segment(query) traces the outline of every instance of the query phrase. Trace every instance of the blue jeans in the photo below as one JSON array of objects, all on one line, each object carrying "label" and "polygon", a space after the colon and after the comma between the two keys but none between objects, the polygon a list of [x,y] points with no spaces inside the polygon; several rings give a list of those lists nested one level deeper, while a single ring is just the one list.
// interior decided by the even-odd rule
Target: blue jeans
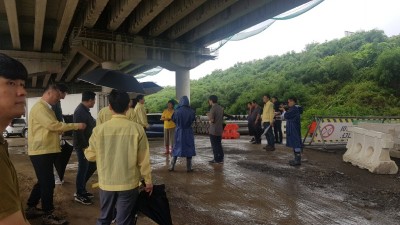
[{"label": "blue jeans", "polygon": [[85,158],[83,149],[75,149],[78,160],[78,168],[76,180],[76,192],[78,195],[82,195],[86,193],[86,184],[87,182],[96,170],[96,163],[94,162],[90,162]]},{"label": "blue jeans", "polygon": [[116,224],[121,225],[132,225],[134,220],[133,209],[136,203],[139,193],[137,188],[134,189],[125,191],[105,191],[100,189],[99,193],[100,195],[100,207],[101,211],[100,216],[97,221],[96,225],[110,225],[112,220],[114,217],[114,212],[116,208],[117,213],[116,218]]},{"label": "blue jeans", "polygon": [[274,147],[275,143],[275,141],[273,131],[273,127],[269,127],[270,126],[270,122],[264,122],[263,125],[264,131],[269,126],[268,130],[265,135],[268,143],[268,146]]},{"label": "blue jeans", "polygon": [[210,133],[210,140],[213,152],[214,158],[214,159],[216,162],[220,162],[224,161],[224,154],[221,141],[222,141],[221,136],[211,135]]}]

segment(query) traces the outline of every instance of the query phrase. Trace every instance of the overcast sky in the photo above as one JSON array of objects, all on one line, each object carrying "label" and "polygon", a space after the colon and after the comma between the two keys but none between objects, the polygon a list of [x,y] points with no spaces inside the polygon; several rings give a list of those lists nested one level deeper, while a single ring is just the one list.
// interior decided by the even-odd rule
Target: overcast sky
[{"label": "overcast sky", "polygon": [[[299,52],[303,50],[306,44],[316,42],[320,43],[344,37],[344,31],[358,31],[362,30],[367,31],[373,29],[380,29],[385,31],[386,35],[391,36],[400,34],[400,0],[326,0],[306,13],[295,18],[283,21],[277,21],[264,31],[256,35],[240,41],[231,41],[226,44],[220,49],[218,58],[204,63],[190,71],[191,79],[198,79],[205,76],[217,69],[226,69],[238,62],[245,62],[257,59],[261,59],[271,55],[280,55],[292,50]],[[159,74],[140,79],[141,82],[146,81],[153,81],[162,86],[175,86],[175,72],[164,69]]]}]

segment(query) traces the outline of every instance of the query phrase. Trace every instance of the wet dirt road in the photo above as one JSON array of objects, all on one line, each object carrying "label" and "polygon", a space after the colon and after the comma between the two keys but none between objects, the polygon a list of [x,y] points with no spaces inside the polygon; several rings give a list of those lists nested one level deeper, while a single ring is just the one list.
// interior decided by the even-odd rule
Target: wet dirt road
[{"label": "wet dirt road", "polygon": [[[266,152],[261,145],[253,145],[249,143],[249,137],[245,136],[238,140],[223,140],[225,155],[225,163],[215,165],[207,163],[212,157],[208,136],[196,136],[197,155],[193,160],[194,173],[186,173],[186,158],[179,158],[174,173],[167,170],[170,157],[164,155],[162,139],[150,139],[151,155],[154,183],[159,184],[164,183],[170,203],[172,218],[175,225],[220,224],[336,224],[399,224],[400,218],[400,182],[399,175],[375,175],[343,162],[341,158],[344,151],[337,151],[330,153],[306,149],[304,156],[309,160],[300,167],[292,168],[286,162],[292,158],[291,150],[282,145],[277,145],[277,150],[273,152]],[[66,175],[66,183],[55,190],[57,212],[67,217],[71,224],[94,224],[99,211],[98,196],[94,198],[95,204],[91,206],[84,206],[74,202],[73,198],[76,169],[76,158],[73,153]],[[16,147],[11,147],[12,158],[21,179],[23,198],[26,198],[35,179],[32,167],[28,157],[23,154],[16,154],[24,151],[24,139],[10,138],[8,142]],[[147,218],[140,216],[137,224],[155,224]],[[97,182],[95,175],[89,183]],[[38,220],[32,221],[33,225],[40,224]]]}]

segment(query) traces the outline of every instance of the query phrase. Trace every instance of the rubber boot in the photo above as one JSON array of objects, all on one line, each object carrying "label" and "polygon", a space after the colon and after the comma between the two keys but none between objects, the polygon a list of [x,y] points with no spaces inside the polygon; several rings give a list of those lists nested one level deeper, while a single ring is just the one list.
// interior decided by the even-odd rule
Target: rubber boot
[{"label": "rubber boot", "polygon": [[300,166],[301,164],[301,153],[295,153],[294,152],[295,156],[294,160],[290,160],[289,163],[291,166]]},{"label": "rubber boot", "polygon": [[170,171],[174,171],[174,169],[177,159],[177,157],[173,157],[171,161],[171,162],[170,166],[168,170]]},{"label": "rubber boot", "polygon": [[187,157],[187,172],[193,172],[192,165],[192,157]]},{"label": "rubber boot", "polygon": [[166,147],[165,154],[169,154],[170,153],[169,150],[169,145],[164,146]]}]

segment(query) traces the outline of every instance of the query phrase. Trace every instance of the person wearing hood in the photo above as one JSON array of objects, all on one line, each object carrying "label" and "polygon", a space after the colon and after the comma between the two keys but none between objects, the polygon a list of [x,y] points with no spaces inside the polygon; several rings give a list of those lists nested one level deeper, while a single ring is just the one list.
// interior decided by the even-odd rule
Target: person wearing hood
[{"label": "person wearing hood", "polygon": [[191,109],[189,104],[189,100],[187,96],[181,96],[178,106],[175,110],[172,116],[172,121],[176,124],[175,133],[175,140],[172,153],[173,158],[169,167],[169,171],[174,171],[175,165],[178,157],[186,157],[187,161],[187,172],[193,172],[192,165],[192,157],[196,155],[194,140],[194,135],[192,127],[192,123],[194,122],[195,118],[195,110]]},{"label": "person wearing hood", "polygon": [[286,112],[285,108],[281,107],[281,111],[282,109],[284,111],[282,117],[287,120],[286,125],[286,145],[289,147],[293,148],[295,157],[294,160],[290,160],[289,163],[292,166],[297,166],[301,165],[301,152],[302,146],[301,135],[301,131],[300,116],[302,113],[302,109],[300,106],[296,105],[297,103],[297,98],[293,97],[289,98],[288,99],[288,106],[289,108]]}]

